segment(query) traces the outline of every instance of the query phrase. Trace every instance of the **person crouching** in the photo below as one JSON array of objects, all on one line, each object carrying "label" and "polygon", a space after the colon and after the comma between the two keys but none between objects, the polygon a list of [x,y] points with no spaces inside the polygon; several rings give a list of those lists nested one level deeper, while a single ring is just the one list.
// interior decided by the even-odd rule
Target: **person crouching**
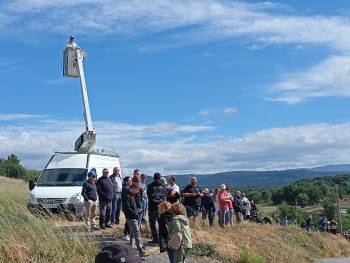
[{"label": "person crouching", "polygon": [[146,254],[143,250],[141,242],[141,236],[140,229],[138,223],[139,215],[139,211],[137,207],[135,199],[135,195],[138,194],[140,189],[139,184],[135,183],[133,183],[130,187],[130,189],[123,195],[122,202],[122,209],[125,215],[127,223],[129,227],[130,231],[130,244],[132,247],[133,239],[135,239],[135,243],[140,256],[142,257],[146,256]]}]

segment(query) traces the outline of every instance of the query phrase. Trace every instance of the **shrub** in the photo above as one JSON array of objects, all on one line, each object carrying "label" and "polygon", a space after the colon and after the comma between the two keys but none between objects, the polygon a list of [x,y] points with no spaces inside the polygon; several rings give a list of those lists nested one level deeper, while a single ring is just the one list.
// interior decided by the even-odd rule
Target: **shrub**
[{"label": "shrub", "polygon": [[267,260],[263,257],[258,255],[253,252],[246,246],[242,245],[241,247],[240,245],[240,258],[238,262],[239,263],[267,263]]},{"label": "shrub", "polygon": [[191,248],[190,253],[191,255],[202,256],[210,257],[215,255],[216,253],[217,255],[217,248],[215,244],[208,242],[201,242],[194,244],[192,250]]}]

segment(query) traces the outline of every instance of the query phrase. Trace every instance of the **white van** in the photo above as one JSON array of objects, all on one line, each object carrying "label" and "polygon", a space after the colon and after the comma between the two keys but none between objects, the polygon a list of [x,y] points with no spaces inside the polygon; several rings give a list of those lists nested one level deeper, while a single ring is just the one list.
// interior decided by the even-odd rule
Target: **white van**
[{"label": "white van", "polygon": [[36,183],[32,182],[29,183],[29,188],[31,191],[28,201],[28,207],[30,211],[49,211],[53,213],[66,212],[71,213],[78,217],[84,216],[84,201],[81,195],[82,185],[87,178],[87,173],[93,168],[95,169],[99,178],[102,174],[103,168],[108,168],[111,174],[114,167],[120,167],[119,158],[117,154],[112,153],[94,152],[89,153],[67,152],[55,152],[42,172]]}]

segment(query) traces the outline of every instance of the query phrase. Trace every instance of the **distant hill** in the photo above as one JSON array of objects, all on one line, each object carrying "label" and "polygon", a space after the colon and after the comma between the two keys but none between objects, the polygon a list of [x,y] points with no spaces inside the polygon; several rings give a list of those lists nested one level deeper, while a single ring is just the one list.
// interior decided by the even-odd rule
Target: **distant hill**
[{"label": "distant hill", "polygon": [[310,170],[317,172],[336,172],[340,173],[345,172],[349,172],[350,170],[350,164],[341,164],[337,165],[330,165],[318,167],[313,168]]},{"label": "distant hill", "polygon": [[192,176],[196,176],[201,187],[217,188],[222,183],[235,188],[265,188],[277,187],[287,185],[303,179],[310,179],[318,177],[333,176],[342,173],[350,172],[350,164],[342,164],[338,165],[331,165],[313,168],[290,169],[286,170],[268,171],[231,171],[212,174],[194,174],[176,175],[178,185],[183,186],[187,185],[190,181]]}]

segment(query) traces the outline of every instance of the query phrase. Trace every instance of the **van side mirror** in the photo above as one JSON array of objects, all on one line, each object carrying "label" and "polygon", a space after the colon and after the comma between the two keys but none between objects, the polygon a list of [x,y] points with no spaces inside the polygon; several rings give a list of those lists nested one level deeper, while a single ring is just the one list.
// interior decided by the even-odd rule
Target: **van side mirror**
[{"label": "van side mirror", "polygon": [[36,183],[31,179],[29,179],[28,186],[29,186],[29,190],[32,191],[36,185]]}]

